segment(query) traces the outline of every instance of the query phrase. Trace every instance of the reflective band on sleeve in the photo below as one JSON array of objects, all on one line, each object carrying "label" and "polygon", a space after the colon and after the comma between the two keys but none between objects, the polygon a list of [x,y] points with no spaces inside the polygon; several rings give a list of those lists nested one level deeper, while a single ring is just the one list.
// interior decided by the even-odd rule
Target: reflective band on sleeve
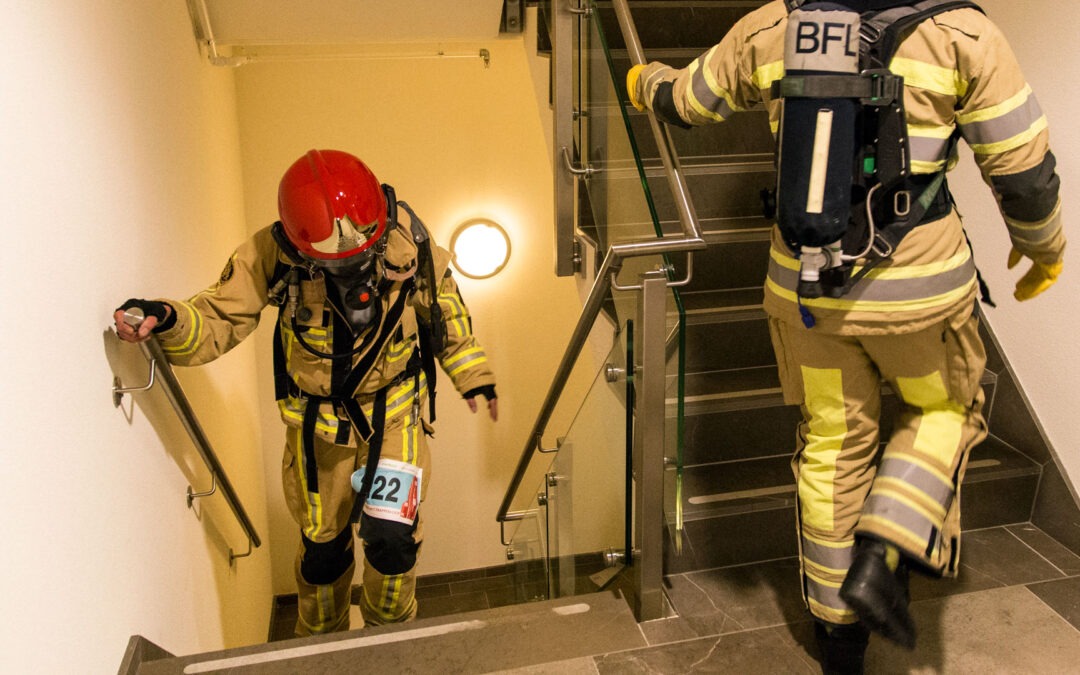
[{"label": "reflective band on sleeve", "polygon": [[730,93],[720,86],[716,80],[715,75],[705,64],[709,63],[717,47],[713,47],[709,52],[695,60],[690,66],[690,82],[689,101],[691,106],[699,115],[715,121],[724,121],[740,109],[734,104]]},{"label": "reflective band on sleeve", "polygon": [[770,94],[773,83],[783,78],[785,71],[784,62],[781,60],[766,64],[760,67],[751,75],[751,79],[755,87],[761,90],[764,99]]},{"label": "reflective band on sleeve", "polygon": [[441,304],[445,305],[447,310],[443,316],[444,322],[448,321],[455,331],[457,335],[463,337],[470,334],[469,326],[467,321],[468,313],[459,295],[455,294],[445,293],[439,295],[439,300]]},{"label": "reflective band on sleeve", "polygon": [[895,74],[903,77],[905,87],[912,87],[926,90],[940,94],[962,98],[967,92],[969,83],[961,78],[960,71],[906,58],[894,57],[890,64],[889,70]]},{"label": "reflective band on sleeve", "polygon": [[482,348],[478,347],[474,347],[465,350],[460,353],[455,355],[453,359],[447,361],[444,366],[449,376],[453,377],[468,369],[476,366],[487,361],[486,354]]},{"label": "reflective band on sleeve", "polygon": [[1031,244],[1038,244],[1049,240],[1056,236],[1062,229],[1060,202],[1048,218],[1038,223],[1026,223],[1006,217],[1006,224],[1011,238]]},{"label": "reflective band on sleeve", "polygon": [[182,302],[179,306],[188,313],[188,321],[189,331],[180,344],[169,346],[163,346],[162,349],[166,354],[178,356],[185,356],[194,353],[198,348],[201,343],[201,335],[203,320],[201,313],[190,302]]},{"label": "reflective band on sleeve", "polygon": [[1047,118],[1041,117],[1023,131],[1010,138],[1000,140],[995,143],[979,144],[969,143],[968,145],[975,154],[998,154],[1021,147],[1040,134],[1048,129]]},{"label": "reflective band on sleeve", "polygon": [[836,471],[836,462],[848,431],[846,422],[841,369],[821,369],[802,366],[801,370],[805,395],[804,403],[809,417],[807,436],[799,467],[798,490],[803,526],[826,531],[834,530],[834,482]]}]

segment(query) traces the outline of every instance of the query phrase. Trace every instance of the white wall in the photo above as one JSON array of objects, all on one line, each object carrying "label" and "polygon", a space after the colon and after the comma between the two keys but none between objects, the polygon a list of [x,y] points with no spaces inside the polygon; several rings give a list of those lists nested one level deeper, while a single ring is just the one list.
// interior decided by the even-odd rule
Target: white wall
[{"label": "white wall", "polygon": [[[500,419],[493,425],[485,415],[473,415],[440,372],[431,487],[424,503],[425,537],[418,573],[427,574],[498,565],[506,562],[495,515],[580,309],[574,279],[553,277],[552,179],[541,115],[525,50],[536,47],[518,37],[474,45],[452,44],[445,51],[456,54],[490,50],[489,67],[478,58],[438,58],[423,45],[404,45],[398,55],[429,53],[431,58],[256,61],[236,71],[248,222],[252,231],[277,220],[276,189],[282,172],[311,148],[335,148],[352,152],[369,164],[381,182],[390,183],[428,225],[436,241],[446,246],[456,225],[471,217],[488,217],[504,225],[513,243],[508,267],[489,281],[457,277],[477,334],[497,375]],[[285,509],[278,489],[269,486],[275,593],[294,593],[293,562],[298,531]],[[283,434],[272,404],[269,328],[259,330],[267,485],[279,482]],[[556,424],[546,444],[554,444]]]},{"label": "white wall", "polygon": [[1007,35],[1050,123],[1051,142],[1062,183],[1063,212],[1066,231],[1072,241],[1065,257],[1065,272],[1055,286],[1034,300],[1018,304],[1011,295],[1016,281],[1029,265],[1026,261],[1010,272],[1005,268],[1010,245],[998,209],[969,156],[949,178],[976,252],[976,260],[991,289],[998,308],[985,308],[987,320],[1000,342],[1074,486],[1080,481],[1080,353],[1076,348],[1080,319],[1077,300],[1080,295],[1080,265],[1076,251],[1080,236],[1076,228],[1078,216],[1076,185],[1080,184],[1080,132],[1074,118],[1080,102],[1076,87],[1070,81],[1070,67],[1080,55],[1076,37],[1075,3],[1059,0],[1035,3],[983,0],[980,4]]},{"label": "white wall", "polygon": [[[142,634],[173,653],[191,653],[265,640],[270,606],[269,559],[265,547],[229,569],[228,547],[245,550],[245,539],[218,495],[189,511],[185,503],[186,486],[207,487],[207,475],[158,391],[114,409],[109,391],[115,368],[133,383],[145,374],[137,352],[115,350],[115,337],[104,334],[114,308],[129,296],[188,295],[216,278],[233,245],[245,232],[232,72],[211,67],[199,56],[184,2],[54,0],[49,2],[5,2],[0,36],[0,156],[4,164],[0,195],[6,287],[0,321],[0,343],[5,360],[0,411],[4,437],[0,444],[0,510],[5,516],[0,552],[0,592],[4,609],[0,624],[0,671],[7,673],[115,673],[131,634]],[[179,373],[258,529],[266,536],[265,499],[254,394],[246,383],[254,378],[253,350],[246,346],[211,370]]]}]

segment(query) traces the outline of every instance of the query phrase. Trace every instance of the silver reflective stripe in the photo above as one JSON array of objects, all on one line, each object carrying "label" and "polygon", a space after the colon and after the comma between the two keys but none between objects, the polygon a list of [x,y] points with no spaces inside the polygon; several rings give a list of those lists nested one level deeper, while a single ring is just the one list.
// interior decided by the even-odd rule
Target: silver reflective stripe
[{"label": "silver reflective stripe", "polygon": [[820,567],[841,571],[846,571],[851,565],[854,554],[854,540],[852,539],[837,546],[831,546],[820,544],[802,537],[803,556],[809,561]]},{"label": "silver reflective stripe", "polygon": [[826,585],[818,582],[808,575],[806,578],[808,600],[822,607],[827,608],[838,614],[845,614],[851,612],[846,603],[839,597],[839,585]]},{"label": "silver reflective stripe", "polygon": [[708,80],[708,71],[706,65],[711,52],[695,61],[691,68],[693,72],[690,85],[692,97],[700,108],[696,111],[702,114],[711,113],[710,117],[720,120],[729,119],[736,111],[729,105],[722,92],[717,92]]},{"label": "silver reflective stripe", "polygon": [[936,516],[932,520],[928,515],[893,497],[873,490],[863,507],[863,519],[869,518],[891,529],[898,529],[897,540],[913,539],[920,548],[931,542],[933,532],[940,529],[944,521],[944,515]]},{"label": "silver reflective stripe", "polygon": [[1034,126],[1043,116],[1043,112],[1033,94],[1026,97],[1023,103],[1014,109],[997,116],[982,120],[967,122],[961,119],[960,127],[965,139],[973,149],[979,146],[990,146],[1001,143],[1022,135]]},{"label": "silver reflective stripe", "polygon": [[1006,218],[1006,223],[1010,236],[1014,239],[1033,244],[1038,244],[1049,240],[1056,236],[1062,228],[1061,211],[1060,207],[1055,209],[1050,218],[1039,223],[1026,223]]},{"label": "silver reflective stripe", "polygon": [[940,505],[944,509],[950,502],[954,493],[954,487],[951,479],[929,468],[923,467],[895,456],[885,456],[877,475],[879,479],[895,479],[903,482],[925,494],[927,498]]},{"label": "silver reflective stripe", "polygon": [[909,131],[909,148],[912,162],[921,162],[943,164],[948,158],[949,138],[942,138],[914,135]]},{"label": "silver reflective stripe", "polygon": [[[975,276],[975,265],[969,256],[966,261],[958,267],[926,276],[906,278],[885,278],[875,277],[873,273],[855,285],[843,299],[847,301],[896,302],[914,301],[941,295],[970,284]],[[781,265],[774,260],[770,260],[768,276],[778,285],[793,292],[797,289],[799,275],[798,271]]]}]

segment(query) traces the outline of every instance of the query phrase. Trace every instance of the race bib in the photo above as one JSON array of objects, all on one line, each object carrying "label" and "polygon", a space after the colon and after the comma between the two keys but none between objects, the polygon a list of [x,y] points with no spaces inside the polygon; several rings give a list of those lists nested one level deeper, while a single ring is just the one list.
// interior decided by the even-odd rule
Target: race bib
[{"label": "race bib", "polygon": [[[403,462],[389,459],[381,459],[376,468],[369,493],[362,510],[372,517],[411,525],[415,522],[421,497],[420,490],[422,471],[420,467]],[[367,467],[362,467],[352,474],[351,481],[353,490],[359,494]]]}]

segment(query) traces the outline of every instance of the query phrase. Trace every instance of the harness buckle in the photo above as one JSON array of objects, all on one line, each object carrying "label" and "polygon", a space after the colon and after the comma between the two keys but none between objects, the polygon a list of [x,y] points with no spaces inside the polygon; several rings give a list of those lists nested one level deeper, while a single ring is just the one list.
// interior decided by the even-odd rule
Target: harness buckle
[{"label": "harness buckle", "polygon": [[910,214],[911,208],[911,194],[909,190],[898,190],[893,197],[893,211],[896,216],[900,218],[905,218]]},{"label": "harness buckle", "polygon": [[864,70],[859,74],[868,80],[869,86],[869,95],[859,100],[864,105],[879,107],[890,105],[901,95],[903,84],[903,78],[894,74],[886,68],[874,68]]}]

